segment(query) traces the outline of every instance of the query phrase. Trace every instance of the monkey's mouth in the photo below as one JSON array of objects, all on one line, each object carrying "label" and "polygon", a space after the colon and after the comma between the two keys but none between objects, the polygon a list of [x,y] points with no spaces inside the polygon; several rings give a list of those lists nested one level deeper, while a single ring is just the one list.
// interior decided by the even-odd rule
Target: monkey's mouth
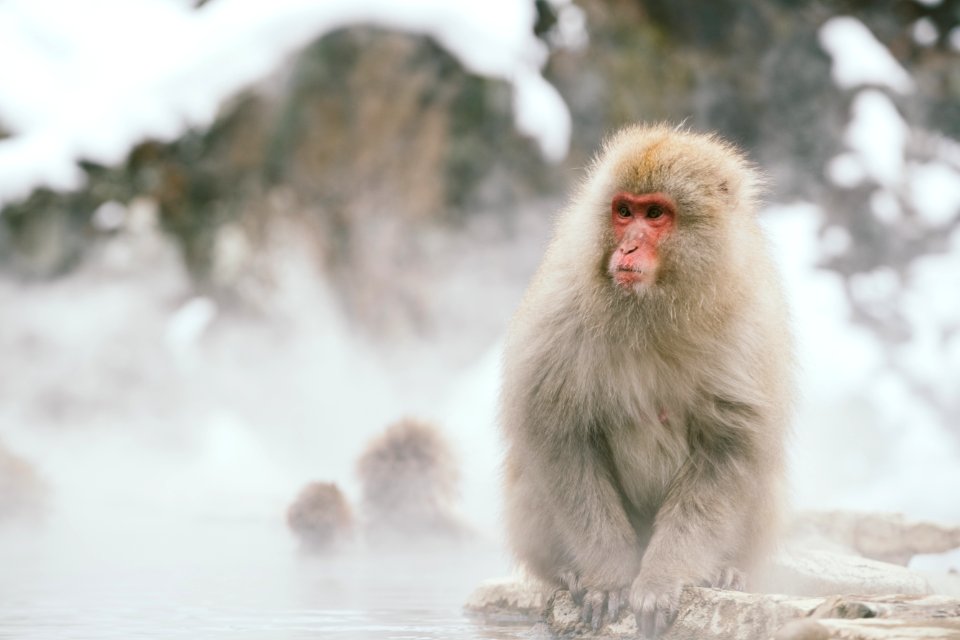
[{"label": "monkey's mouth", "polygon": [[621,287],[632,289],[639,285],[644,286],[650,283],[652,274],[647,270],[642,269],[638,267],[634,267],[623,265],[618,265],[611,274],[613,281]]}]

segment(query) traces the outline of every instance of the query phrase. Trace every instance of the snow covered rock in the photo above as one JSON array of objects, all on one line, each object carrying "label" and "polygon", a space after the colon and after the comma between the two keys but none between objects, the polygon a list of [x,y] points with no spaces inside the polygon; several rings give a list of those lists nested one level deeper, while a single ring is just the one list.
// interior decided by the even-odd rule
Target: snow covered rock
[{"label": "snow covered rock", "polygon": [[821,541],[826,545],[831,545],[865,557],[906,566],[915,554],[943,553],[960,547],[960,527],[950,527],[929,522],[908,520],[901,514],[863,513],[840,511],[811,512],[799,514],[792,526],[794,536],[805,541]]}]

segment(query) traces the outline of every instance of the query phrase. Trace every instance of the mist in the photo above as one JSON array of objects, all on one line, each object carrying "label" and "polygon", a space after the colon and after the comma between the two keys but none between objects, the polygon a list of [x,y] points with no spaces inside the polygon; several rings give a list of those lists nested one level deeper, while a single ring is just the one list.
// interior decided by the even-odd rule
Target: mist
[{"label": "mist", "polygon": [[[218,637],[237,627],[252,638],[269,629],[271,637],[295,637],[321,629],[335,637],[358,637],[414,623],[395,612],[411,607],[434,610],[443,602],[459,625],[459,607],[479,580],[509,571],[507,556],[498,545],[499,448],[494,419],[499,356],[496,336],[466,336],[460,325],[449,349],[432,340],[375,346],[345,318],[332,293],[324,288],[303,237],[291,232],[276,247],[269,315],[247,316],[221,311],[213,301],[194,295],[171,242],[152,224],[110,236],[73,274],[50,284],[20,283],[6,278],[0,286],[4,314],[3,361],[18,365],[6,368],[4,389],[20,401],[4,404],[4,445],[31,462],[50,491],[41,515],[2,530],[0,598],[4,627],[23,637],[58,637],[61,628],[99,638],[150,634],[150,626],[163,621],[165,635]],[[302,485],[313,480],[337,481],[354,505],[360,501],[354,465],[367,440],[403,415],[423,417],[438,424],[456,452],[462,475],[459,514],[477,536],[452,549],[362,551],[354,548],[324,559],[302,556],[283,513]],[[521,289],[460,263],[447,266],[442,280],[475,281],[471,303],[506,317]],[[504,260],[504,244],[494,242],[472,253],[472,259]],[[455,316],[464,293],[458,290],[442,301]],[[518,257],[509,268],[521,270],[526,258]]]}]

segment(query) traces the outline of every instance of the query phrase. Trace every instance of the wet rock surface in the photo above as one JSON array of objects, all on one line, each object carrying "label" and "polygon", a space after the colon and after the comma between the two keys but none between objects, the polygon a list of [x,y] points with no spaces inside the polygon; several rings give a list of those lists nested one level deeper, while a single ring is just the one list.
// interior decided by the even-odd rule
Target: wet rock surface
[{"label": "wet rock surface", "polygon": [[[906,640],[912,638],[960,639],[960,598],[951,579],[954,576],[918,572],[901,565],[837,551],[842,545],[834,544],[832,550],[791,547],[777,555],[765,575],[752,586],[761,593],[746,593],[718,589],[687,587],[682,593],[679,616],[662,640]],[[480,620],[528,619],[534,637],[583,637],[613,639],[638,637],[634,614],[625,610],[618,620],[595,631],[581,621],[581,608],[567,590],[554,591],[544,584],[523,575],[486,581],[470,597],[465,609]],[[898,516],[867,516],[846,513],[833,520],[833,542],[901,559],[907,551],[951,549],[950,527],[911,523]],[[865,532],[851,539],[851,531]]]},{"label": "wet rock surface", "polygon": [[[677,619],[662,640],[816,640],[833,638],[855,640],[915,638],[960,638],[960,599],[938,595],[911,596],[907,595],[807,597],[778,594],[759,594],[690,587],[684,590]],[[544,591],[527,581],[504,578],[484,583],[472,596],[467,606],[468,612],[480,617],[501,620],[528,618],[536,636],[617,639],[638,637],[633,612],[625,611],[618,620],[595,631],[581,621],[581,610],[568,591],[562,590],[547,598],[545,606],[539,610],[536,605],[544,599]]]}]

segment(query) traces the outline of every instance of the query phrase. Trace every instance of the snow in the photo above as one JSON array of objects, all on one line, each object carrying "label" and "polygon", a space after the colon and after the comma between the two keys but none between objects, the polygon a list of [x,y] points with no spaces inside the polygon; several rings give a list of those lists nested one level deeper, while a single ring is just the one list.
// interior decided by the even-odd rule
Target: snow
[{"label": "snow", "polygon": [[820,247],[822,254],[826,257],[833,257],[845,253],[851,245],[853,240],[849,230],[844,227],[837,225],[832,225],[824,230],[820,242]]},{"label": "snow", "polygon": [[893,102],[882,92],[875,90],[863,90],[855,96],[851,106],[851,119],[847,127],[843,140],[855,155],[866,175],[881,185],[895,186],[899,184],[902,178],[904,169],[904,150],[909,134],[909,129]]},{"label": "snow", "polygon": [[[145,138],[172,139],[187,128],[211,123],[221,101],[276,69],[293,51],[326,33],[345,26],[366,24],[431,36],[473,72],[512,83],[516,123],[520,131],[535,138],[546,160],[559,161],[566,155],[570,132],[570,114],[558,92],[539,73],[547,58],[546,45],[533,35],[534,3],[509,0],[458,2],[415,0],[399,3],[388,0],[272,0],[220,0],[197,10],[166,0],[97,0],[81,3],[64,0],[10,0],[0,5],[0,58],[18,63],[0,65],[0,121],[16,135],[0,143],[0,204],[24,197],[37,185],[66,190],[79,187],[83,178],[75,163],[82,158],[105,164],[119,163],[133,144]],[[576,42],[576,25],[567,18],[565,39]]]},{"label": "snow", "polygon": [[[803,373],[803,400],[798,412],[793,485],[799,506],[814,508],[830,507],[900,511],[915,516],[955,522],[960,513],[929,487],[960,487],[960,446],[936,407],[956,407],[956,380],[960,379],[960,342],[957,294],[960,289],[960,231],[954,230],[949,249],[945,253],[920,257],[911,264],[904,279],[890,266],[851,276],[849,294],[861,306],[887,316],[892,308],[902,312],[907,337],[895,346],[884,344],[879,336],[851,323],[852,310],[839,275],[816,269],[819,257],[842,251],[843,240],[830,240],[826,232],[818,247],[810,245],[824,219],[823,212],[801,206],[773,212],[769,227],[780,250],[794,308]],[[905,204],[924,226],[948,228],[960,211],[960,173],[949,164],[952,145],[939,145],[936,159],[926,162],[907,161],[905,150],[912,131],[888,96],[877,88],[859,90],[851,105],[851,118],[842,139],[848,148],[828,164],[826,174],[837,187],[854,188],[868,179],[879,186],[869,196],[870,210],[879,221],[891,226],[906,220]],[[857,31],[850,22],[841,22],[831,37],[846,28]],[[800,253],[798,239],[808,246]]]},{"label": "snow", "polygon": [[123,226],[127,216],[127,208],[120,203],[112,200],[103,203],[95,210],[92,216],[92,223],[95,228],[101,231],[111,231],[119,229]]},{"label": "snow", "polygon": [[960,27],[955,27],[948,33],[948,40],[952,48],[957,51],[960,51]]},{"label": "snow", "polygon": [[864,86],[874,86],[886,88],[902,94],[910,93],[914,88],[913,80],[885,46],[880,43],[863,23],[853,17],[841,16],[828,19],[821,28],[819,34],[821,46],[832,58],[832,76],[836,84],[841,88],[852,89]]},{"label": "snow", "polygon": [[871,193],[869,202],[871,212],[877,220],[888,225],[893,225],[903,219],[903,210],[899,201],[895,194],[888,190],[884,189],[878,189]]},{"label": "snow", "polygon": [[872,271],[856,273],[850,277],[850,287],[851,295],[855,301],[867,308],[873,306],[881,308],[890,306],[900,289],[901,284],[896,271],[888,267],[880,267]]},{"label": "snow", "polygon": [[942,400],[954,398],[960,373],[960,338],[955,334],[944,343],[943,327],[957,324],[957,293],[960,289],[960,232],[956,233],[950,253],[916,261],[905,284],[887,268],[859,277],[853,285],[857,295],[868,301],[889,303],[894,297],[906,311],[912,335],[894,354],[895,361],[915,377],[909,379],[892,367],[878,335],[851,323],[852,310],[839,275],[816,267],[821,255],[816,232],[824,220],[823,212],[810,204],[771,208],[763,218],[783,273],[793,313],[799,360],[801,400],[797,410],[792,455],[791,482],[795,507],[815,509],[836,508],[903,512],[913,517],[955,523],[960,517],[960,510],[949,487],[960,487],[960,447],[955,436],[944,428],[942,417],[935,413],[916,380]]},{"label": "snow", "polygon": [[848,150],[837,155],[827,164],[825,175],[836,186],[849,189],[855,188],[868,179],[893,190],[898,190],[902,187],[905,169],[905,148],[910,136],[910,129],[892,100],[884,93],[875,89],[865,89],[855,94],[850,107],[850,119],[843,134],[843,140]]},{"label": "snow", "polygon": [[547,36],[553,46],[559,48],[574,51],[584,50],[588,44],[589,40],[586,24],[586,14],[570,0],[549,0],[557,16],[557,23],[554,28]]},{"label": "snow", "polygon": [[562,98],[553,86],[536,73],[527,72],[523,78],[515,76],[514,108],[516,127],[520,132],[541,141],[541,147],[544,157],[555,162],[562,160],[567,154],[571,129],[571,118],[543,117],[548,114],[562,112],[565,108]]},{"label": "snow", "polygon": [[960,212],[960,172],[941,162],[931,162],[927,163],[911,163],[908,168],[908,196],[919,217],[929,226],[938,227],[944,226],[953,221]]},{"label": "snow", "polygon": [[935,23],[927,16],[916,21],[912,28],[912,35],[915,42],[922,46],[931,46],[936,43],[939,36]]},{"label": "snow", "polygon": [[845,188],[851,189],[861,184],[866,177],[866,172],[863,165],[855,154],[851,153],[840,153],[829,161],[826,168],[825,175],[834,185]]}]

